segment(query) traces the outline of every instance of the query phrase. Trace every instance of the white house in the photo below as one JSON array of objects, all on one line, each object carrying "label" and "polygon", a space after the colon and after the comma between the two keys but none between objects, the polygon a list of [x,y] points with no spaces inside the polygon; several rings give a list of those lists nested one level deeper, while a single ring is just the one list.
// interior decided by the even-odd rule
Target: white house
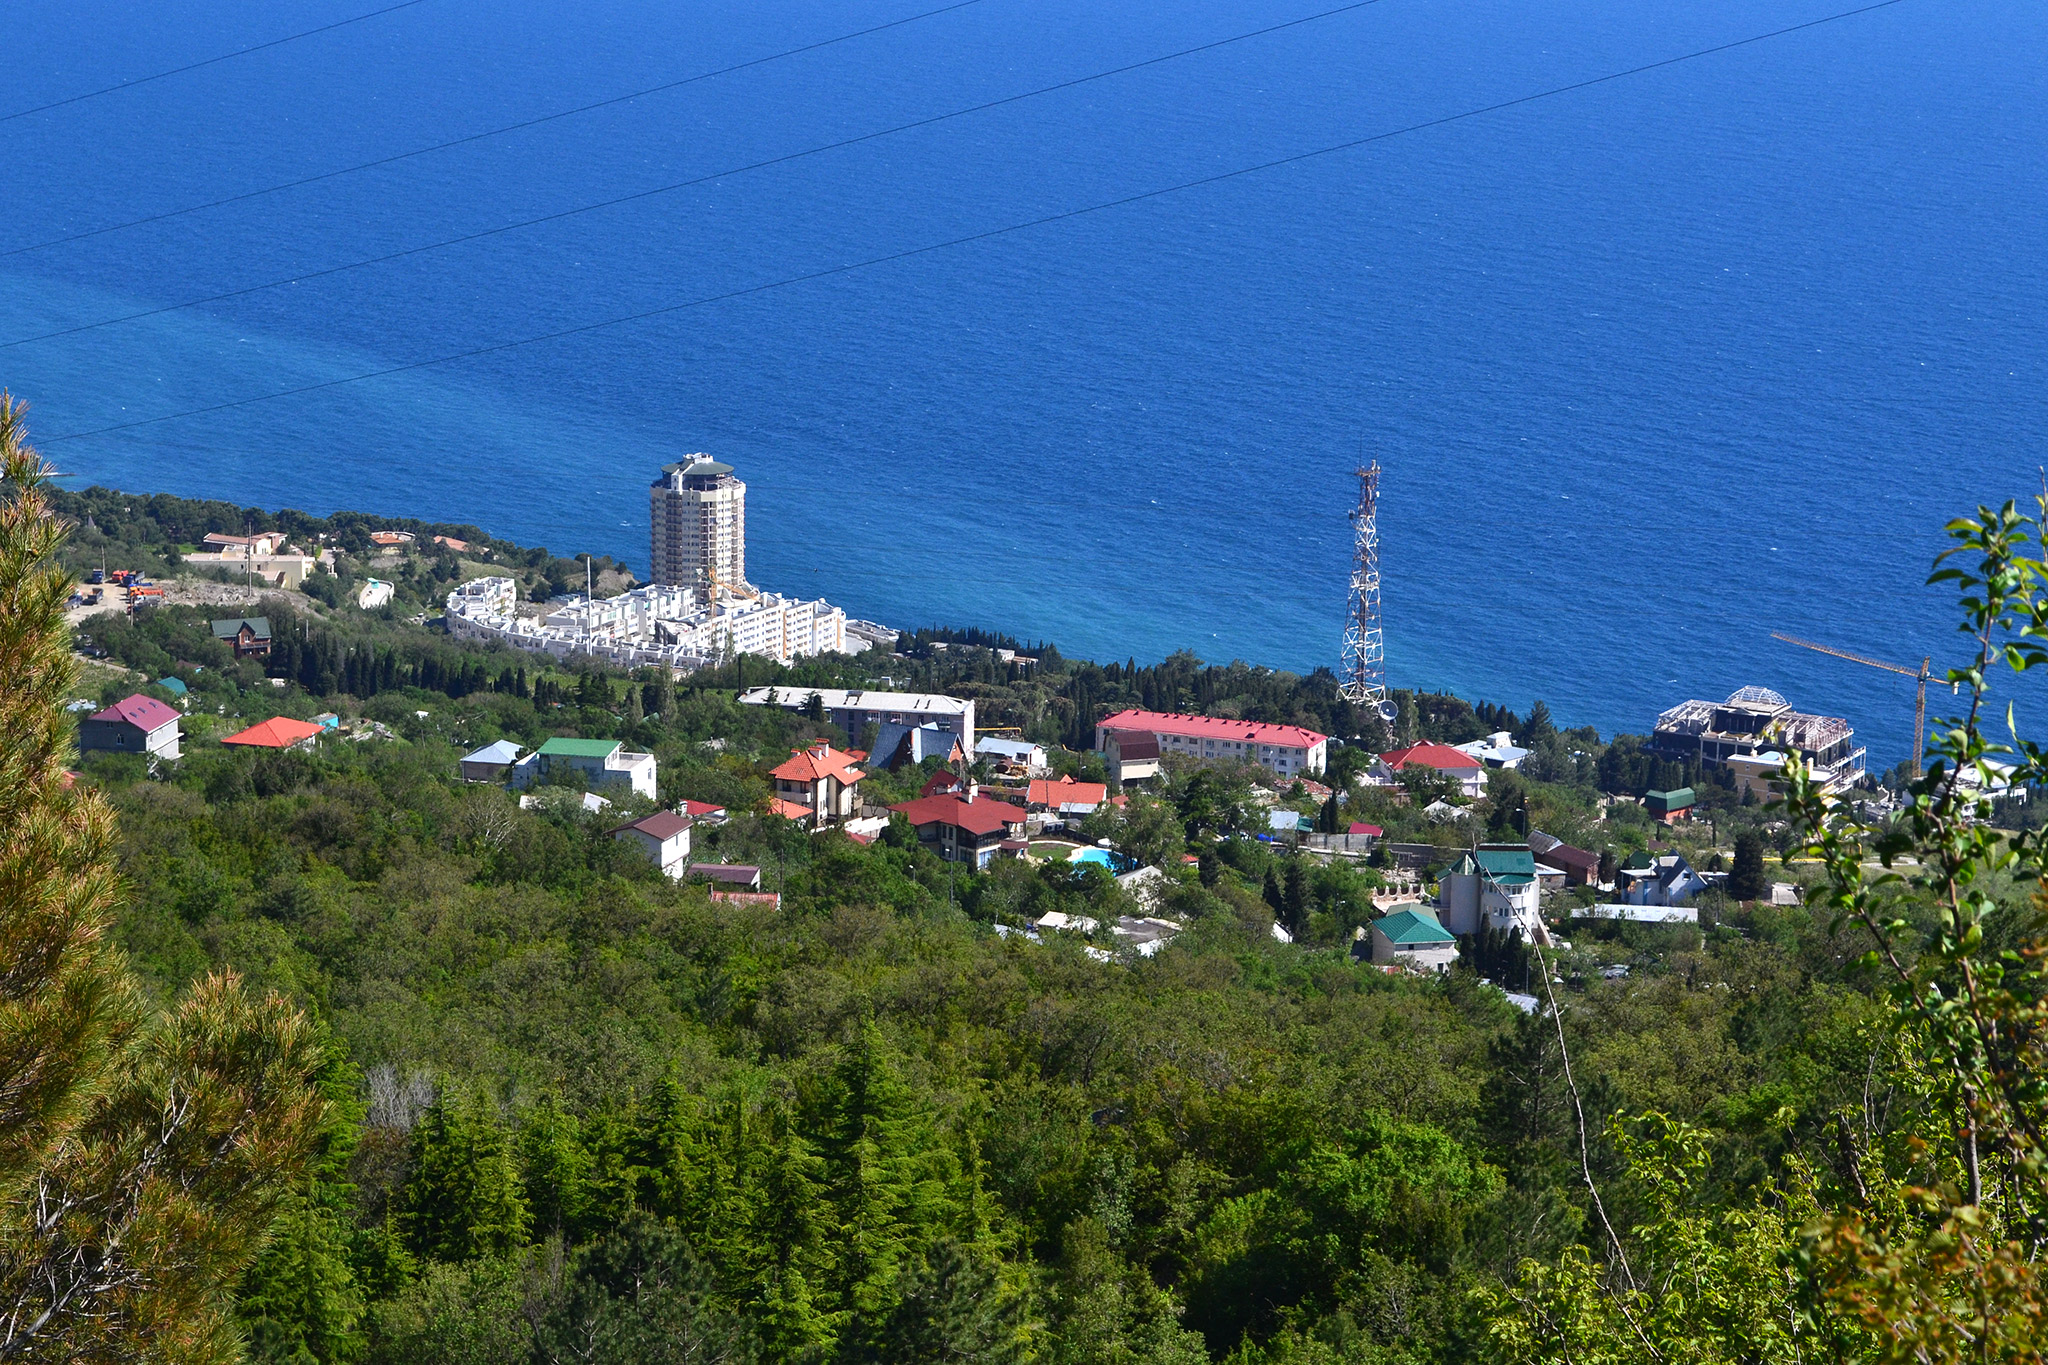
[{"label": "white house", "polygon": [[1495,732],[1484,739],[1472,741],[1455,746],[1458,750],[1478,760],[1488,767],[1509,770],[1518,769],[1530,754],[1530,750],[1514,745],[1509,731]]},{"label": "white house", "polygon": [[1628,904],[1640,906],[1679,906],[1690,900],[1708,886],[1706,880],[1693,870],[1682,854],[1672,853],[1655,858],[1647,868],[1622,868],[1617,875],[1617,887]]},{"label": "white house", "polygon": [[1004,769],[1015,770],[1027,777],[1041,776],[1048,771],[1047,755],[1043,746],[1019,739],[1015,740],[996,736],[985,736],[977,740],[974,750],[974,758],[978,761],[986,761]]},{"label": "white house", "polygon": [[625,751],[620,741],[555,737],[514,765],[511,771],[512,786],[525,788],[563,771],[580,775],[589,788],[625,785],[635,794],[651,799],[656,795],[656,759],[650,754]]},{"label": "white house", "polygon": [[1456,783],[1461,794],[1470,799],[1483,798],[1486,788],[1484,761],[1457,748],[1437,743],[1421,743],[1385,752],[1379,756],[1372,775],[1379,785],[1398,785],[1401,771],[1413,767],[1434,770]]},{"label": "white house", "polygon": [[1436,918],[1420,908],[1405,908],[1373,921],[1370,927],[1370,960],[1377,966],[1405,966],[1415,970],[1439,972],[1454,964],[1459,955],[1455,936]]},{"label": "white house", "polygon": [[1485,845],[1465,854],[1439,878],[1440,920],[1453,934],[1477,934],[1482,924],[1504,933],[1519,927],[1526,941],[1548,945],[1549,938],[1539,914],[1540,892],[1533,855],[1526,845]]},{"label": "white house", "polygon": [[134,694],[81,720],[78,727],[78,746],[81,752],[101,751],[130,753],[153,759],[176,760],[180,755],[180,716],[178,711],[162,702],[139,694]]},{"label": "white house", "polygon": [[611,834],[617,841],[635,844],[669,877],[680,880],[687,874],[691,845],[691,821],[672,812],[660,811],[615,828]]}]

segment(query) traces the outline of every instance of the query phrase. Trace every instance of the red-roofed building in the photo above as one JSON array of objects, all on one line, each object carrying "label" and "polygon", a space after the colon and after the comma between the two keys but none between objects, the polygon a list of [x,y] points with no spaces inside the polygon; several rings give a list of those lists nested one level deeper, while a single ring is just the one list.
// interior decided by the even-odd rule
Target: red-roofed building
[{"label": "red-roofed building", "polygon": [[1245,761],[1259,764],[1287,778],[1324,771],[1328,736],[1297,726],[1128,709],[1097,722],[1096,749],[1120,748],[1122,743],[1110,739],[1111,732],[1149,734],[1157,742],[1161,756],[1175,754],[1204,761]]},{"label": "red-roofed building", "polygon": [[912,824],[921,842],[948,861],[965,861],[984,868],[1006,841],[1025,837],[1026,812],[1020,807],[982,796],[971,783],[967,795],[945,794],[928,796],[890,807]]},{"label": "red-roofed building", "polygon": [[611,832],[614,839],[635,845],[668,876],[679,880],[685,875],[690,851],[692,820],[670,811],[660,811],[617,827]]},{"label": "red-roofed building", "polygon": [[1077,782],[1068,774],[1056,780],[1034,780],[1029,783],[1026,800],[1027,810],[1040,810],[1063,816],[1083,816],[1093,813],[1107,798],[1106,784]]},{"label": "red-roofed building", "polygon": [[276,749],[311,748],[315,740],[325,730],[322,726],[285,717],[274,717],[221,740],[222,745]]},{"label": "red-roofed building", "polygon": [[[859,814],[858,783],[865,775],[851,754],[835,750],[822,739],[810,747],[793,752],[791,757],[771,771],[776,790],[775,811],[790,818],[811,820],[818,829],[841,822]],[[791,807],[801,807],[800,812],[792,813]]]},{"label": "red-roofed building", "polygon": [[728,812],[725,807],[711,803],[691,800],[684,800],[678,807],[679,813],[699,823],[715,823],[723,821],[728,818]]},{"label": "red-roofed building", "polygon": [[1381,754],[1374,772],[1375,779],[1386,785],[1397,785],[1399,773],[1406,767],[1415,766],[1433,769],[1457,782],[1463,795],[1476,799],[1482,797],[1486,791],[1485,765],[1481,760],[1450,746],[1437,743],[1420,743]]},{"label": "red-roofed building", "polygon": [[920,795],[925,797],[957,791],[960,784],[958,775],[951,770],[943,767],[934,771],[920,789]]},{"label": "red-roofed building", "polygon": [[1385,836],[1383,828],[1373,824],[1354,821],[1349,824],[1347,833],[1352,836],[1364,836],[1374,838],[1379,838]]},{"label": "red-roofed building", "polygon": [[708,894],[711,901],[738,906],[756,906],[779,911],[781,898],[780,893],[721,889],[712,889]]},{"label": "red-roofed building", "polygon": [[149,758],[176,760],[180,755],[180,715],[175,709],[156,699],[134,694],[83,719],[79,724],[78,745],[81,753],[99,751],[137,754]]}]

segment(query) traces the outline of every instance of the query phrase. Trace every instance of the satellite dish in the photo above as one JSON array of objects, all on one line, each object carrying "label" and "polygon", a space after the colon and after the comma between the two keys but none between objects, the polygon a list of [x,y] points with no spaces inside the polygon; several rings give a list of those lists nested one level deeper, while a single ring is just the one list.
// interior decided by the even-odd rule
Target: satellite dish
[{"label": "satellite dish", "polygon": [[1390,701],[1382,701],[1377,708],[1378,713],[1384,722],[1391,724],[1396,718],[1398,714],[1398,707]]}]

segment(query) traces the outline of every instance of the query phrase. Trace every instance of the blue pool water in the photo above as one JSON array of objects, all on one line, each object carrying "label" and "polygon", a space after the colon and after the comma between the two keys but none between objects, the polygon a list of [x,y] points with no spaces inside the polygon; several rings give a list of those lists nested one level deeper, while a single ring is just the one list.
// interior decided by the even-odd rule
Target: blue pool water
[{"label": "blue pool water", "polygon": [[1127,861],[1107,850],[1096,847],[1081,848],[1069,855],[1068,861],[1071,863],[1099,865],[1114,872],[1122,872],[1127,865]]},{"label": "blue pool water", "polygon": [[[2021,0],[1909,0],[1876,13],[1349,152],[866,270],[384,378],[47,447],[69,472],[116,485],[326,511],[340,506],[473,522],[507,536],[645,561],[645,483],[679,451],[712,450],[749,480],[752,577],[892,623],[983,623],[1098,657],[1194,652],[1306,668],[1334,660],[1341,625],[1352,467],[1361,450],[1385,462],[1386,617],[1391,678],[1636,730],[1672,701],[1756,682],[1854,719],[1883,763],[1906,751],[1911,682],[1772,643],[1778,629],[1908,663],[1952,647],[1942,595],[1919,587],[1947,514],[2037,488],[2048,435],[2048,8]],[[279,278],[300,283],[0,351],[0,374],[47,437],[289,389],[770,282],[1440,117],[1829,13],[1812,0],[1398,0],[995,111],[363,271],[306,279],[325,267],[704,174],[1160,54],[1329,7],[1272,0],[1115,5],[985,0],[945,16],[468,147],[56,248],[0,256],[0,344]],[[405,150],[918,12],[929,0],[428,1],[391,16],[0,125],[12,193],[0,251]],[[7,113],[376,7],[361,0],[52,1],[11,11]]]}]

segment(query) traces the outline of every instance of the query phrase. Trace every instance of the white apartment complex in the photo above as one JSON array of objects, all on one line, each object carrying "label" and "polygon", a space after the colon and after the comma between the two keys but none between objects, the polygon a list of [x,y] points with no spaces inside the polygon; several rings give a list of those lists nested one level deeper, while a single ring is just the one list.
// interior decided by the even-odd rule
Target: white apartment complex
[{"label": "white apartment complex", "polygon": [[580,653],[622,666],[663,665],[689,671],[744,653],[767,656],[784,663],[809,655],[850,652],[844,612],[823,600],[789,599],[773,593],[709,600],[695,589],[654,584],[608,599],[572,598],[540,620],[515,615],[516,585],[510,578],[485,578],[467,582],[448,594],[445,622],[452,637],[482,641],[500,640],[514,647],[549,654],[563,660]]},{"label": "white apartment complex", "polygon": [[462,584],[448,594],[446,625],[458,639],[492,640],[562,658],[583,654],[622,666],[664,665],[688,671],[748,653],[785,662],[820,653],[860,653],[877,627],[851,632],[844,611],[821,599],[807,600],[754,590],[745,580],[745,487],[728,466],[699,453],[667,467],[651,489],[652,583],[615,597],[595,600],[579,595],[564,599],[542,620],[517,615],[517,584],[509,577],[485,577]]},{"label": "white apartment complex", "polygon": [[732,467],[699,453],[666,467],[651,488],[651,579],[654,584],[744,591],[746,586],[745,547],[745,484],[734,476]]}]

